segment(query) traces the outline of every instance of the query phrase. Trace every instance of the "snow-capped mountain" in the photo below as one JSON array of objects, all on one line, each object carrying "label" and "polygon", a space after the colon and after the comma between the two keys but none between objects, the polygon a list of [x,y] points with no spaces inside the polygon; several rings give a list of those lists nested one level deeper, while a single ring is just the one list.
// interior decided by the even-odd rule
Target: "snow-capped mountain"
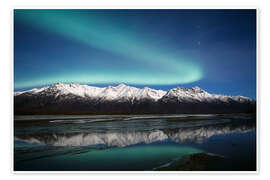
[{"label": "snow-capped mountain", "polygon": [[166,94],[166,91],[152,89],[147,87],[141,89],[125,85],[126,84],[120,84],[117,86],[109,86],[105,88],[96,87],[92,86],[76,84],[70,83],[72,84],[56,83],[56,84],[38,89],[37,88],[27,91],[19,92],[15,92],[15,96],[24,95],[35,95],[53,96],[56,98],[59,96],[66,96],[71,95],[86,98],[104,100],[114,100],[125,101],[125,100],[129,101],[145,99],[150,99],[156,101]]},{"label": "snow-capped mountain", "polygon": [[229,103],[234,101],[237,102],[241,103],[250,102],[250,103],[255,102],[253,99],[241,96],[231,96],[215,94],[210,94],[197,86],[196,86],[192,88],[188,88],[178,87],[170,90],[163,96],[162,100],[165,101],[170,101],[189,102],[206,102],[211,103],[216,102]]},{"label": "snow-capped mountain", "polygon": [[188,88],[179,87],[168,90],[170,91],[157,90],[146,87],[142,89],[121,84],[114,86],[110,86],[102,88],[86,85],[57,83],[53,85],[21,92],[15,92],[14,97],[15,113],[29,113],[33,112],[38,113],[46,113],[50,112],[59,113],[75,112],[90,113],[214,113],[225,113],[254,111],[256,104],[256,100],[241,96],[232,96],[213,94],[207,92],[198,87]]}]

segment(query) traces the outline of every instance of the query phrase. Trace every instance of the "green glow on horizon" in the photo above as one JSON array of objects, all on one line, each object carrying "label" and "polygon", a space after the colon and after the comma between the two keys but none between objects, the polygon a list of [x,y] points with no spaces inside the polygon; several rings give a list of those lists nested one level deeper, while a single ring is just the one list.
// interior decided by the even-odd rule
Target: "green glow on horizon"
[{"label": "green glow on horizon", "polygon": [[203,75],[202,67],[192,59],[171,52],[167,49],[155,46],[155,42],[151,42],[145,41],[141,35],[129,32],[123,26],[112,23],[99,15],[93,14],[86,16],[83,12],[67,10],[15,10],[14,16],[22,22],[28,25],[61,35],[73,41],[81,43],[115,54],[125,57],[127,61],[130,61],[130,66],[135,68],[127,69],[120,72],[113,69],[103,69],[95,70],[90,67],[88,72],[82,71],[71,72],[62,74],[50,74],[45,77],[34,77],[25,81],[15,82],[15,88],[21,88],[37,86],[59,82],[93,83],[94,84],[117,83],[124,83],[142,85],[159,85],[182,84],[194,82],[202,79]]}]

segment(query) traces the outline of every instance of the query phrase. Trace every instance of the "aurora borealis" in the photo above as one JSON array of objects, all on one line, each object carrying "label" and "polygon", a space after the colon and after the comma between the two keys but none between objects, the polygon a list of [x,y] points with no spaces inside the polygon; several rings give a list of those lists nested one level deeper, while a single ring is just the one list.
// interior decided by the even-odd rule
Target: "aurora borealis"
[{"label": "aurora borealis", "polygon": [[252,97],[256,97],[256,10],[250,10],[78,10],[59,10],[55,9],[47,10],[30,10],[16,9],[14,13],[14,89],[30,88],[59,82],[104,85],[124,83],[136,86],[156,86],[161,89],[180,85],[187,86],[198,85],[211,92],[223,93],[235,95],[244,95]]}]

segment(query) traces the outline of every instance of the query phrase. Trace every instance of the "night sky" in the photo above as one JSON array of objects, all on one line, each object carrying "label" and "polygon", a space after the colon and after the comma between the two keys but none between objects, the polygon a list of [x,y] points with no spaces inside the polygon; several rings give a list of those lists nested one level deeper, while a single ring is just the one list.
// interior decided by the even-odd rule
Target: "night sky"
[{"label": "night sky", "polygon": [[157,89],[167,90],[178,86],[189,87],[198,86],[211,93],[234,95],[241,95],[256,98],[256,10],[25,10],[14,10],[14,85],[15,91],[44,86],[58,82],[87,84],[97,86],[113,85],[123,83],[141,88],[145,86]]}]

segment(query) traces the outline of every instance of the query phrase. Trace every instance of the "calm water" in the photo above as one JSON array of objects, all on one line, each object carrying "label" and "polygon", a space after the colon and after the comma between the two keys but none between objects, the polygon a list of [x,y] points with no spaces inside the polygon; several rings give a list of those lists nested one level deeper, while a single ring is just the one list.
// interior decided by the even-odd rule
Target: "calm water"
[{"label": "calm water", "polygon": [[256,170],[256,116],[244,114],[222,115],[207,114],[209,115],[150,115],[80,116],[62,116],[58,115],[52,116],[15,116],[14,143],[14,170],[20,171],[37,170],[55,170],[59,171],[64,170],[136,170],[154,170],[157,168],[167,166],[176,161],[181,161],[182,158],[195,153],[205,153],[218,155],[223,159],[222,163],[218,163],[215,170],[246,170],[244,171]]}]

